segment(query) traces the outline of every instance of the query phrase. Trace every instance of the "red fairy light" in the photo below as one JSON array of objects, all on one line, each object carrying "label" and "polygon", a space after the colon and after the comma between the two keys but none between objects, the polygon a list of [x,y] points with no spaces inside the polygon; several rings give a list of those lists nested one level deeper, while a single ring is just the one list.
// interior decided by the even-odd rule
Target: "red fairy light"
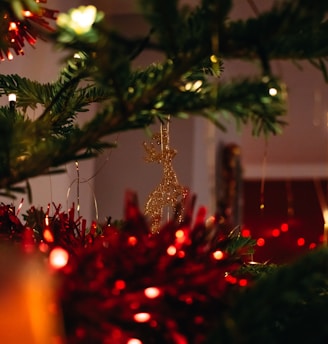
[{"label": "red fairy light", "polygon": [[256,243],[257,245],[257,246],[261,247],[265,245],[265,239],[263,238],[258,238]]},{"label": "red fairy light", "polygon": [[236,284],[237,282],[237,278],[233,276],[228,274],[228,275],[225,276],[226,281],[231,284]]},{"label": "red fairy light", "polygon": [[313,249],[316,248],[317,244],[316,246],[316,243],[312,243],[309,245],[309,249]]},{"label": "red fairy light", "polygon": [[275,237],[279,237],[280,235],[280,230],[276,228],[272,230],[272,236]]},{"label": "red fairy light", "polygon": [[138,241],[136,237],[134,236],[130,236],[128,239],[128,245],[130,246],[134,246],[136,245]]},{"label": "red fairy light", "polygon": [[43,236],[45,241],[50,243],[54,242],[54,238],[52,233],[51,232],[49,228],[45,228],[43,232]]},{"label": "red fairy light", "polygon": [[247,286],[248,282],[248,280],[246,279],[241,279],[239,280],[239,284],[242,288],[243,287]]},{"label": "red fairy light", "polygon": [[115,288],[119,290],[121,290],[125,289],[126,285],[125,281],[121,280],[117,280],[115,283]]},{"label": "red fairy light", "polygon": [[245,228],[243,229],[242,229],[241,233],[242,237],[247,237],[245,238],[250,237],[251,237],[251,231],[249,229]]}]

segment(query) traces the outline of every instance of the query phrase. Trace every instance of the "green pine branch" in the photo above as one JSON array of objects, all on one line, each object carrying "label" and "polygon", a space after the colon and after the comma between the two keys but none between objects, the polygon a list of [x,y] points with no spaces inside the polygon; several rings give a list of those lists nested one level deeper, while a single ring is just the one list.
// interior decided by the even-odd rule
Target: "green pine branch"
[{"label": "green pine branch", "polygon": [[[140,0],[140,7],[150,27],[149,32],[145,37],[129,37],[113,29],[101,14],[97,14],[94,25],[85,33],[79,34],[70,28],[61,27],[48,37],[72,56],[79,50],[79,58],[68,58],[57,80],[52,83],[41,83],[15,75],[0,75],[0,96],[7,96],[10,92],[17,95],[15,123],[8,121],[8,107],[1,108],[4,136],[8,138],[0,147],[0,154],[3,164],[0,173],[0,189],[10,187],[23,180],[49,171],[71,161],[96,155],[103,148],[109,145],[105,139],[109,134],[146,127],[157,121],[163,121],[167,116],[187,118],[191,115],[204,116],[224,131],[222,119],[228,116],[235,119],[238,127],[251,123],[254,135],[279,134],[285,124],[286,100],[283,83],[270,74],[270,62],[272,58],[307,59],[326,76],[327,38],[326,16],[328,5],[321,1],[314,5],[310,0],[285,1],[275,2],[271,10],[246,20],[232,21],[228,18],[234,2],[227,0],[202,0],[196,8],[181,6],[177,0],[156,1]],[[224,71],[224,59],[239,58],[262,63],[257,77],[240,79],[225,83],[219,78]],[[148,49],[157,49],[163,53],[163,61],[143,68],[136,69],[132,67],[133,59]],[[96,112],[80,126],[77,119],[88,111],[91,103],[99,104]],[[42,111],[33,120],[26,114],[37,109]],[[270,89],[276,90],[277,94],[270,95]]]},{"label": "green pine branch", "polygon": [[[246,344],[251,343],[290,343],[290,341],[300,343],[326,343],[328,338],[328,330],[326,325],[328,301],[328,282],[327,278],[328,268],[328,248],[321,248],[306,254],[295,261],[285,266],[268,268],[264,273],[260,273],[254,285],[235,296],[228,313],[225,324],[215,333],[209,343],[233,342]],[[225,339],[223,334],[229,334]]]}]

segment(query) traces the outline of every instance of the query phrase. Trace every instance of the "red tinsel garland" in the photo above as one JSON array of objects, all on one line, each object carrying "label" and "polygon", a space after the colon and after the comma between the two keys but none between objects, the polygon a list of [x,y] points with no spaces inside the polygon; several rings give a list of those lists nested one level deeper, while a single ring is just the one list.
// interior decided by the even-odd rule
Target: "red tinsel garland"
[{"label": "red tinsel garland", "polygon": [[[214,219],[209,226],[205,220],[205,210],[200,208],[193,225],[192,220],[193,200],[186,207],[186,216],[183,223],[173,220],[165,225],[158,234],[151,234],[147,220],[139,210],[135,195],[127,193],[125,220],[121,226],[105,225],[100,231],[94,223],[88,231],[83,221],[74,219],[74,211],[60,212],[60,207],[55,207],[55,214],[50,217],[48,207],[46,211],[31,208],[26,215],[26,226],[22,225],[15,214],[13,208],[4,205],[0,207],[0,232],[3,237],[20,237],[23,241],[23,247],[34,247],[49,255],[54,248],[59,246],[69,252],[69,259],[67,264],[56,273],[61,283],[58,291],[64,319],[66,339],[70,343],[113,343],[117,344],[166,343],[204,343],[208,335],[223,318],[225,308],[228,301],[227,296],[232,284],[237,284],[238,280],[233,274],[243,263],[242,257],[248,247],[246,244],[230,246],[241,238],[228,230]],[[239,279],[239,285],[247,285],[247,279]]]},{"label": "red tinsel garland", "polygon": [[23,19],[17,17],[15,13],[12,9],[9,2],[1,11],[3,28],[1,30],[4,35],[2,39],[3,43],[0,47],[0,60],[2,61],[6,58],[10,60],[13,59],[13,55],[11,51],[12,50],[18,55],[24,55],[24,50],[25,42],[28,42],[32,47],[36,42],[37,38],[41,38],[41,30],[53,31],[53,29],[49,23],[48,19],[52,20],[56,20],[56,16],[59,11],[46,8],[39,6],[37,11],[23,10],[22,15]]}]

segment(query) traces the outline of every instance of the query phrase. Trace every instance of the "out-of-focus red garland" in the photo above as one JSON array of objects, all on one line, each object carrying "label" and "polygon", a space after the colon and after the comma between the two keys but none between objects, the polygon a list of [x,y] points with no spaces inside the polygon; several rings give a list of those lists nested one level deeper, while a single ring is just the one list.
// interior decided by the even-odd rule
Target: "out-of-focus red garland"
[{"label": "out-of-focus red garland", "polygon": [[[11,61],[14,56],[12,52],[13,50],[18,55],[24,55],[24,47],[26,42],[32,46],[36,43],[37,38],[41,38],[41,31],[54,31],[48,20],[55,20],[58,11],[39,6],[36,11],[24,10],[22,14],[23,19],[18,18],[14,11],[12,9],[8,2],[0,12],[1,16],[1,25],[3,29],[1,29],[3,35],[2,39],[2,43],[0,46],[0,59],[2,62],[6,58]],[[46,0],[40,0],[36,3],[46,3]]]},{"label": "out-of-focus red garland", "polygon": [[50,217],[49,206],[46,210],[31,208],[25,217],[26,224],[22,225],[13,207],[4,205],[0,206],[0,233],[3,240],[23,243],[23,248],[28,252],[35,250],[42,252],[50,257],[55,248],[61,247],[69,254],[68,261],[57,272],[61,282],[58,292],[63,314],[67,339],[70,344],[83,343],[149,344],[154,343],[204,343],[208,335],[222,319],[227,300],[227,291],[231,290],[231,285],[244,286],[248,283],[247,277],[234,274],[244,262],[244,258],[249,249],[249,243],[236,244],[241,237],[214,217],[209,221],[206,217],[206,210],[201,208],[193,221],[192,216],[194,200],[188,200],[186,207],[186,216],[182,223],[174,219],[162,227],[158,234],[151,234],[149,223],[138,207],[136,196],[132,193],[127,193],[125,219],[118,227],[107,223],[100,229],[95,223],[87,231],[84,220],[75,218],[74,211],[61,212],[59,207],[55,207],[55,213]]}]

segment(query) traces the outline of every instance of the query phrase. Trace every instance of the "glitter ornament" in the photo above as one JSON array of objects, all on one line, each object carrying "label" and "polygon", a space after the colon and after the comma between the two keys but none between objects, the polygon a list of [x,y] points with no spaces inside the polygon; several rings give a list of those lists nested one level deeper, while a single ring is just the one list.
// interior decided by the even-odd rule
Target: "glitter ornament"
[{"label": "glitter ornament", "polygon": [[[188,193],[187,188],[179,184],[177,176],[172,164],[173,159],[178,152],[170,147],[169,136],[169,118],[165,125],[161,124],[161,132],[154,135],[150,144],[144,143],[144,147],[147,153],[146,161],[151,162],[157,162],[163,165],[163,178],[157,188],[152,191],[148,198],[145,209],[145,215],[149,215],[151,219],[151,228],[153,233],[158,232],[163,218],[163,213],[165,208],[167,208],[169,213],[170,208],[181,223],[183,216],[183,203]],[[155,145],[160,146],[160,151],[158,152]]]}]

